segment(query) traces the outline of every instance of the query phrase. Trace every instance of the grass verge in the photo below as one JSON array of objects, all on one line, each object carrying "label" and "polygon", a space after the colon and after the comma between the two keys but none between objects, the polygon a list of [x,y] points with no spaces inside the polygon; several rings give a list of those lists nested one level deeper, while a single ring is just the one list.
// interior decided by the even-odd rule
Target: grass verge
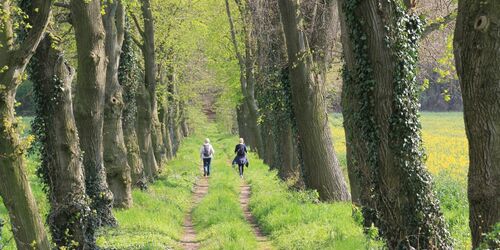
[{"label": "grass verge", "polygon": [[116,228],[106,228],[100,231],[98,239],[98,243],[101,247],[109,249],[165,249],[171,248],[180,249],[179,241],[182,237],[183,230],[182,226],[185,215],[190,206],[193,184],[199,174],[198,166],[199,162],[194,161],[198,155],[198,145],[201,138],[197,136],[193,136],[183,141],[176,158],[168,162],[159,178],[154,183],[149,185],[148,191],[133,190],[133,197],[134,203],[133,207],[127,210],[115,210],[115,215],[120,225]]},{"label": "grass verge", "polygon": [[380,242],[368,239],[363,233],[360,223],[355,221],[352,215],[353,208],[350,203],[317,203],[318,196],[316,192],[304,191],[297,192],[289,190],[288,186],[277,177],[277,173],[273,171],[268,171],[268,166],[258,159],[252,158],[247,176],[252,188],[252,195],[250,201],[250,208],[264,232],[269,235],[277,249],[374,249],[383,246]]}]

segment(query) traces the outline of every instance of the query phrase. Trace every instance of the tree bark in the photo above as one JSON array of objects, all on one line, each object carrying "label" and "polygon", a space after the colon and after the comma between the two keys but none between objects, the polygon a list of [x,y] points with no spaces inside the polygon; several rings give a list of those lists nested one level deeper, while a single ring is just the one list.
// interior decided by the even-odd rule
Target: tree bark
[{"label": "tree bark", "polygon": [[151,137],[152,131],[151,116],[152,118],[151,105],[151,100],[150,93],[143,84],[139,84],[137,91],[136,101],[137,103],[137,131],[139,146],[141,152],[141,156],[144,167],[144,172],[145,176],[148,181],[153,181],[157,177],[158,169],[157,161],[156,161]]},{"label": "tree bark", "polygon": [[[14,109],[16,89],[19,84],[25,68],[34,53],[44,34],[49,19],[51,0],[45,0],[37,2],[38,13],[33,19],[32,27],[26,37],[19,45],[15,47],[12,18],[0,18],[0,167],[0,194],[8,211],[16,244],[19,249],[29,249],[33,244],[39,249],[50,249],[50,244],[28,181],[23,157],[25,150],[21,144]],[[0,3],[0,11],[5,15],[11,15],[11,1],[5,0]]]},{"label": "tree bark", "polygon": [[33,60],[31,77],[34,82],[35,99],[37,103],[37,114],[34,125],[34,130],[41,144],[42,164],[38,171],[48,188],[51,207],[47,220],[52,233],[52,239],[58,247],[79,248],[96,248],[94,232],[90,218],[90,205],[85,191],[84,170],[76,125],[73,113],[71,90],[71,84],[75,72],[66,62],[62,52],[58,50],[49,33],[39,46]]},{"label": "tree bark", "polygon": [[162,120],[162,130],[163,142],[165,146],[167,159],[172,159],[174,155],[173,151],[172,138],[170,134],[170,130],[169,125],[170,127],[169,118],[169,110],[168,105],[166,100],[165,102],[161,107],[159,114]]},{"label": "tree bark", "polygon": [[103,128],[104,162],[106,168],[107,180],[109,187],[113,194],[114,198],[113,205],[118,208],[128,208],[132,205],[131,182],[131,175],[127,157],[127,151],[124,138],[122,120],[122,114],[124,106],[123,91],[122,87],[119,82],[118,73],[120,62],[120,54],[124,38],[124,29],[125,15],[124,8],[121,2],[114,0],[108,0],[106,3],[106,14],[102,16],[103,23],[106,33],[105,46],[105,50],[108,62],[106,72],[105,100],[104,101],[104,124]]},{"label": "tree bark", "polygon": [[432,179],[425,168],[418,112],[418,87],[416,81],[416,69],[419,34],[423,26],[418,17],[410,13],[396,0],[382,2],[341,0],[339,4],[342,32],[342,39],[345,63],[342,102],[346,134],[348,166],[352,189],[355,194],[355,202],[362,205],[366,227],[373,223],[379,228],[381,236],[385,238],[389,249],[417,248],[422,249],[451,249],[451,243],[444,219],[439,207],[439,202],[432,189]]},{"label": "tree bark", "polygon": [[97,226],[116,225],[116,221],[112,213],[113,196],[106,181],[106,171],[103,160],[103,120],[106,77],[105,33],[101,16],[101,2],[97,0],[86,1],[82,0],[71,0],[71,10],[75,32],[78,60],[78,71],[75,95],[75,117],[79,133],[81,148],[84,153],[83,158],[85,169],[86,192],[92,200],[91,207],[96,211],[99,222]]},{"label": "tree bark", "polygon": [[246,144],[250,146],[251,149],[259,154],[264,159],[264,154],[262,137],[258,121],[259,115],[257,102],[255,98],[255,92],[254,57],[253,53],[255,49],[252,43],[252,38],[251,31],[248,27],[250,20],[249,13],[246,9],[249,3],[245,1],[247,6],[244,6],[240,1],[236,1],[239,9],[243,25],[244,40],[244,48],[245,56],[243,56],[239,49],[238,40],[231,13],[229,1],[225,0],[226,4],[226,12],[229,21],[231,38],[240,69],[240,82],[243,99],[243,103],[246,107],[240,110],[240,112],[244,112],[244,116],[240,116],[246,124],[244,129],[248,130],[245,133],[247,137],[241,137],[246,140]]},{"label": "tree bark", "polygon": [[129,28],[127,24],[124,36],[124,40],[120,57],[119,76],[119,82],[123,88],[124,109],[123,110],[122,120],[124,139],[127,150],[127,160],[131,170],[131,179],[133,187],[138,187],[142,189],[146,187],[146,181],[144,173],[144,167],[141,155],[141,151],[139,144],[136,128],[137,120],[137,109],[136,94],[138,91],[139,77],[137,64],[140,63],[136,57],[136,53],[132,46],[133,41],[128,30]]},{"label": "tree bark", "polygon": [[[478,247],[483,238],[483,234],[490,232],[495,224],[500,222],[500,101],[500,32],[500,1],[494,1],[480,2],[467,0],[459,0],[458,13],[454,39],[454,54],[461,87],[464,106],[464,117],[467,137],[469,142],[468,198],[469,202],[469,224],[472,235],[472,245],[474,249]],[[492,249],[500,248],[499,244],[488,246]]]},{"label": "tree bark", "polygon": [[145,83],[148,91],[149,91],[151,110],[151,139],[155,156],[157,163],[157,171],[160,171],[162,165],[165,161],[166,157],[166,151],[162,142],[161,126],[158,115],[158,107],[156,94],[156,90],[157,80],[156,82],[157,71],[154,36],[154,21],[152,13],[150,0],[141,0],[141,7],[144,23],[144,31],[142,36],[144,40],[143,46],[143,50],[145,66]]},{"label": "tree bark", "polygon": [[308,49],[307,45],[304,40],[304,35],[299,29],[300,18],[297,14],[298,4],[296,0],[279,0],[279,6],[286,42],[290,68],[290,80],[293,109],[296,121],[302,158],[304,163],[304,180],[307,187],[318,190],[320,197],[324,200],[339,200],[341,201],[350,200],[350,195],[337,159],[333,146],[326,108],[320,86],[315,81],[311,73],[312,62],[312,58],[307,55]]}]

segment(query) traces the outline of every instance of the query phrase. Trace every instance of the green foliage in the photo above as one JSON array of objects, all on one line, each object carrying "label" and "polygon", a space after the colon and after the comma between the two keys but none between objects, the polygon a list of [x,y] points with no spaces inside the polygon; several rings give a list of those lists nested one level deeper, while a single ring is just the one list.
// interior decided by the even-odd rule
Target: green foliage
[{"label": "green foliage", "polygon": [[250,208],[264,232],[270,236],[275,246],[279,249],[370,249],[382,247],[381,242],[367,238],[363,234],[363,229],[352,216],[353,205],[346,203],[318,203],[317,196],[314,192],[304,191],[297,192],[289,190],[288,186],[279,180],[275,171],[267,171],[268,167],[259,160],[252,157],[247,176],[252,187],[252,194],[250,202]]},{"label": "green foliage", "polygon": [[29,81],[23,81],[18,87],[16,91],[16,99],[20,104],[20,105],[16,107],[16,114],[23,116],[33,116],[35,112],[32,88],[33,88],[33,82]]},{"label": "green foliage", "polygon": [[491,230],[488,234],[484,235],[483,241],[482,242],[479,247],[479,249],[492,249],[490,250],[496,249],[500,249],[500,221],[493,226],[493,230]]},{"label": "green foliage", "polygon": [[5,224],[5,221],[4,223],[3,219],[0,218],[0,249],[4,248],[3,247],[3,244],[1,244],[2,240],[2,231]]}]

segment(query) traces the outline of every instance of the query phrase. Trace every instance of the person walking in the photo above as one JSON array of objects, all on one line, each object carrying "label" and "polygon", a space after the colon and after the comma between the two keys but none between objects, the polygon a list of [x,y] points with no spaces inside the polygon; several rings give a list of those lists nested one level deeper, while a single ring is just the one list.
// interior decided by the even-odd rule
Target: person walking
[{"label": "person walking", "polygon": [[210,176],[210,173],[211,161],[214,156],[215,152],[211,144],[210,145],[210,140],[207,138],[206,138],[204,143],[200,150],[200,156],[203,162],[204,177],[205,176]]},{"label": "person walking", "polygon": [[245,144],[244,143],[244,139],[242,138],[239,139],[239,144],[236,145],[235,148],[234,152],[236,153],[236,156],[234,160],[233,159],[233,164],[237,164],[238,165],[240,178],[243,178],[244,166],[247,165],[248,167],[248,160],[246,156],[247,152],[247,148]]}]

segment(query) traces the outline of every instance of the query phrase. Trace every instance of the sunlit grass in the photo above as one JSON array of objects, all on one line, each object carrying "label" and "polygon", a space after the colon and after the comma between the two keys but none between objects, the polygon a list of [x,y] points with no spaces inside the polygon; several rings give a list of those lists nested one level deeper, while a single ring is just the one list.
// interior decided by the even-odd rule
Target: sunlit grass
[{"label": "sunlit grass", "polygon": [[98,239],[98,243],[102,248],[123,249],[151,249],[180,248],[179,242],[182,237],[183,228],[182,225],[191,201],[192,189],[195,178],[199,175],[197,166],[194,160],[197,155],[198,145],[202,138],[195,136],[183,141],[177,157],[166,164],[160,177],[155,183],[150,185],[147,191],[134,190],[133,195],[134,203],[133,207],[127,210],[115,210],[115,215],[120,225],[116,228],[107,228],[101,231]]},{"label": "sunlit grass", "polygon": [[196,229],[199,233],[198,237],[201,242],[201,249],[256,249],[257,242],[251,228],[244,218],[242,209],[239,202],[239,196],[241,180],[236,172],[230,166],[232,154],[232,150],[237,140],[235,136],[225,136],[217,135],[212,141],[216,154],[212,164],[212,168],[208,193],[200,203],[195,208],[193,212],[193,220]]},{"label": "sunlit grass", "polygon": [[359,249],[376,248],[381,246],[380,242],[370,240],[364,235],[360,222],[356,222],[352,215],[353,208],[350,203],[317,203],[317,192],[301,192],[291,191],[287,185],[278,179],[275,171],[268,171],[268,166],[263,164],[261,160],[253,159],[248,171],[248,179],[251,183],[252,191],[250,206],[252,212],[265,232],[272,239],[275,246],[279,249]]}]

